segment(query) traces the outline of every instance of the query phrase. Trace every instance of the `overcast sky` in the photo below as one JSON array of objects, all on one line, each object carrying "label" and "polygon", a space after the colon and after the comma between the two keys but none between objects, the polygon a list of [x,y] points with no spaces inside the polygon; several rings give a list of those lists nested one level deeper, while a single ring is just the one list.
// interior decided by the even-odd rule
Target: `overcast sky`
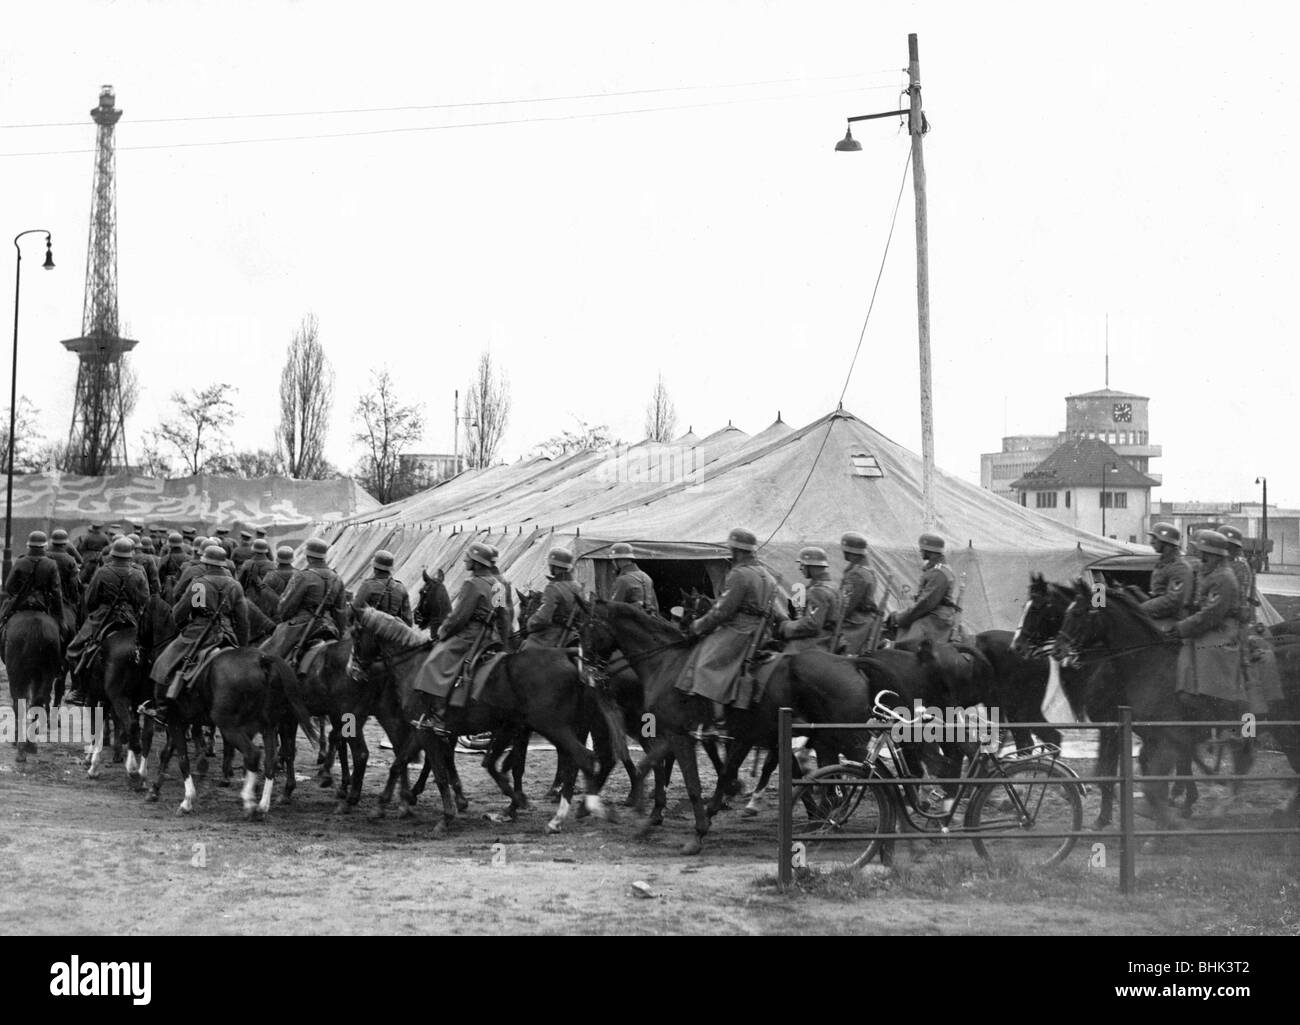
[{"label": "overcast sky", "polygon": [[[386,364],[429,413],[425,450],[451,451],[452,389],[465,386],[480,351],[488,347],[510,374],[513,412],[502,454],[511,460],[581,418],[638,441],[655,374],[662,371],[685,427],[704,435],[729,421],[756,433],[778,414],[797,427],[835,407],[861,329],[903,174],[909,140],[894,118],[859,125],[860,154],[834,153],[846,116],[900,107],[909,32],[918,32],[925,106],[937,462],[977,481],[980,452],[997,450],[1003,433],[1062,430],[1065,394],[1102,387],[1104,324],[1109,313],[1112,387],[1151,396],[1151,440],[1164,446],[1157,499],[1254,498],[1257,474],[1270,476],[1270,500],[1300,506],[1295,455],[1300,49],[1288,4],[806,3],[181,3],[15,4],[0,37],[0,123],[70,126],[0,129],[0,225],[10,236],[32,226],[53,231],[57,270],[40,273],[40,239],[26,239],[18,390],[38,405],[47,438],[66,438],[76,364],[57,342],[80,333],[94,134],[88,115],[103,82],[117,88],[120,311],[137,347],[143,397],[127,432],[132,458],[176,389],[224,381],[239,389],[238,447],[271,446],[282,351],[303,314],[314,311],[339,378],[328,455],[345,469],[356,465],[351,412],[371,370]],[[910,179],[845,407],[919,452],[914,220]],[[395,107],[425,109],[250,119],[241,116]],[[12,322],[11,293],[0,286],[0,324]]]}]

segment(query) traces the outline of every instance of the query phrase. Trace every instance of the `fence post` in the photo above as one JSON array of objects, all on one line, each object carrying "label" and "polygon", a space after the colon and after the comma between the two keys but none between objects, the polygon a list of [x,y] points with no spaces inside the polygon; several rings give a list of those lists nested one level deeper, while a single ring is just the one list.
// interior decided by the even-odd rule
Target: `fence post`
[{"label": "fence post", "polygon": [[1118,708],[1120,725],[1119,730],[1120,820],[1121,833],[1120,868],[1120,889],[1123,894],[1131,894],[1134,888],[1135,874],[1136,840],[1134,836],[1134,777],[1132,751],[1133,736],[1131,707],[1125,705]]},{"label": "fence post", "polygon": [[781,707],[778,714],[778,744],[779,772],[778,810],[778,886],[783,891],[787,891],[792,884],[792,818],[793,796],[791,774],[792,769],[791,736],[792,714],[790,707]]}]

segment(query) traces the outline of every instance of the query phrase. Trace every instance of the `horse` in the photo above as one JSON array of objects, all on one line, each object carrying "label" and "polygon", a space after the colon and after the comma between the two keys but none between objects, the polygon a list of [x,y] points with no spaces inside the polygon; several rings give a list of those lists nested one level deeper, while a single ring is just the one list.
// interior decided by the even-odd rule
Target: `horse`
[{"label": "horse", "polygon": [[[585,804],[592,813],[604,813],[599,794],[622,740],[622,730],[610,700],[596,687],[587,696],[581,676],[566,652],[559,649],[534,649],[508,653],[494,665],[484,685],[481,699],[468,707],[449,709],[448,722],[454,735],[492,732],[494,739],[493,749],[501,749],[525,730],[539,733],[572,761],[573,772],[566,778],[558,810],[547,826],[548,832],[559,832],[569,812],[577,771],[581,769],[587,781]],[[398,780],[402,785],[403,814],[407,814],[415,799],[406,786],[405,766],[422,748],[443,799],[443,814],[434,827],[435,836],[443,835],[458,813],[448,788],[447,763],[453,755],[453,740],[410,726],[419,711],[414,692],[415,677],[427,653],[424,636],[393,617],[369,608],[359,611],[353,629],[375,643],[383,654],[369,672],[378,672],[386,684],[379,711],[394,745],[395,759],[379,802],[381,810],[389,803]],[[582,699],[593,696],[610,725],[595,761],[576,735]],[[485,757],[485,767],[511,803],[506,814],[511,816],[519,805],[518,785],[512,788],[503,775],[495,771]]]},{"label": "horse", "polygon": [[[1066,666],[1098,661],[1099,669],[1087,678],[1085,701],[1091,718],[1093,709],[1130,705],[1136,720],[1169,721],[1188,717],[1231,718],[1221,702],[1208,700],[1203,707],[1189,708],[1180,700],[1176,687],[1177,644],[1165,637],[1127,590],[1108,586],[1104,602],[1094,603],[1093,585],[1080,578],[1055,640],[1054,653]],[[1188,766],[1194,761],[1207,771],[1195,753],[1200,729],[1185,727],[1135,727],[1143,742],[1140,762],[1145,775],[1172,775],[1180,764]],[[1146,782],[1142,789],[1153,818],[1162,830],[1175,828],[1168,809],[1168,783]]]},{"label": "horse", "polygon": [[[242,798],[246,819],[264,818],[269,814],[279,742],[286,774],[284,802],[290,801],[295,784],[294,758],[296,730],[299,725],[313,743],[318,737],[305,706],[297,676],[287,662],[250,646],[222,650],[208,663],[175,702],[167,727],[167,740],[160,757],[157,776],[145,800],[158,802],[164,772],[174,752],[178,755],[185,794],[176,814],[191,814],[196,791],[190,771],[187,732],[189,725],[209,720],[221,734],[225,748],[241,752],[245,774]],[[255,799],[256,779],[260,767],[264,777],[261,800]],[[263,755],[252,742],[260,733],[265,751]]]},{"label": "horse", "polygon": [[[750,749],[757,744],[776,750],[778,708],[788,705],[807,720],[865,722],[870,718],[871,703],[881,690],[899,688],[897,678],[880,663],[864,662],[867,680],[859,671],[859,661],[813,649],[781,658],[758,705],[748,710],[729,709],[728,716],[737,742],[730,748],[713,796],[705,806],[691,730],[711,716],[711,701],[681,692],[675,686],[688,655],[689,640],[675,626],[648,615],[636,606],[600,601],[588,624],[584,646],[604,655],[617,648],[634,668],[644,687],[646,710],[654,739],[637,769],[633,787],[637,812],[643,807],[643,779],[650,769],[670,752],[681,767],[695,819],[695,836],[682,845],[681,854],[699,854],[712,817],[721,809],[728,783],[733,780]],[[811,743],[821,759],[830,759],[841,753],[860,757],[865,753],[866,731],[820,731]],[[647,818],[640,830],[643,834],[654,824]]]},{"label": "horse", "polygon": [[55,681],[63,669],[60,624],[52,615],[36,610],[23,610],[12,614],[6,625],[3,657],[17,728],[15,739],[17,763],[25,763],[28,753],[36,753],[36,745],[29,737],[28,729],[33,716],[41,709],[48,720],[50,701]]},{"label": "horse", "polygon": [[413,612],[413,618],[416,626],[428,630],[430,636],[436,636],[438,628],[451,610],[451,604],[448,592],[443,581],[445,575],[442,569],[437,570],[432,578],[423,568],[421,574],[423,582]]}]

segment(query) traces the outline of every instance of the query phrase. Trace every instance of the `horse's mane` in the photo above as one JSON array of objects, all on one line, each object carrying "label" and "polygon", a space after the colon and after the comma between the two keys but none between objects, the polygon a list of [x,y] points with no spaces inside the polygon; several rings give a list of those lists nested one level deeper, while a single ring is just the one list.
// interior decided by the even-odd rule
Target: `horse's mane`
[{"label": "horse's mane", "polygon": [[1115,605],[1122,609],[1141,626],[1146,630],[1153,639],[1159,638],[1163,636],[1160,630],[1145,610],[1141,609],[1141,603],[1131,594],[1126,590],[1111,586],[1106,588],[1106,598],[1107,606]]},{"label": "horse's mane", "polygon": [[650,633],[656,642],[667,643],[684,640],[685,636],[676,625],[652,615],[636,605],[618,602],[604,602],[610,612],[631,619]]},{"label": "horse's mane", "polygon": [[409,627],[400,619],[368,606],[354,613],[367,630],[371,631],[376,639],[383,643],[400,645],[406,647],[414,647],[424,644],[428,639],[422,632]]}]

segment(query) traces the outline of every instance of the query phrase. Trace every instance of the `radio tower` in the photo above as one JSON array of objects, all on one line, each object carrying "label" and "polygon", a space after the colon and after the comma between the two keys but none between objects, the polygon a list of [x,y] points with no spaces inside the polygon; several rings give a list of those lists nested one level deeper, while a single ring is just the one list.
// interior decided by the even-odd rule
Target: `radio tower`
[{"label": "radio tower", "polygon": [[98,129],[91,208],[81,337],[62,341],[63,346],[80,358],[67,451],[67,464],[70,472],[97,477],[126,468],[124,409],[121,382],[122,357],[138,343],[119,335],[117,284],[117,242],[115,200],[115,158],[114,127],[124,112],[115,107],[115,94],[110,84],[101,88],[98,106],[89,112]]}]

